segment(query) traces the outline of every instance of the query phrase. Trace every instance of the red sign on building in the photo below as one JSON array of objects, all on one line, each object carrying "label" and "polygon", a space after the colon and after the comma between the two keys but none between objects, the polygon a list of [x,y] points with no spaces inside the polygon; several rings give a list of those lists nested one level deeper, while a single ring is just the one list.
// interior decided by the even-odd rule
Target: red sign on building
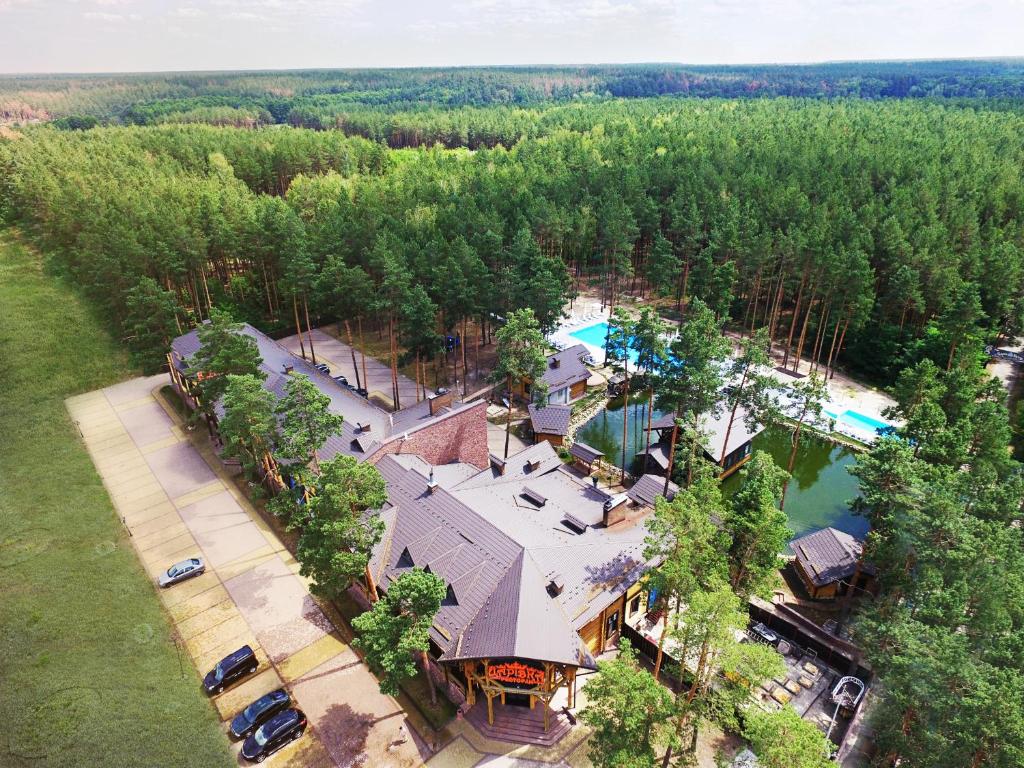
[{"label": "red sign on building", "polygon": [[541,669],[525,665],[519,662],[506,662],[488,666],[487,671],[488,678],[495,681],[528,686],[542,686],[545,680],[545,672]]}]

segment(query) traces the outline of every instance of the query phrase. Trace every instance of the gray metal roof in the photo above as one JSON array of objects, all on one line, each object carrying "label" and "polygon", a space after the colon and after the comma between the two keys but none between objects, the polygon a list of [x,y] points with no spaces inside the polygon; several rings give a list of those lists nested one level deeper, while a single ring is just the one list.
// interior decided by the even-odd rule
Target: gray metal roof
[{"label": "gray metal roof", "polygon": [[[510,457],[503,477],[489,467],[447,488],[438,479],[445,467],[433,467],[438,487],[428,490],[429,464],[404,457],[384,456],[377,464],[388,484],[387,531],[370,564],[384,588],[405,569],[425,566],[451,584],[458,604],[443,604],[430,634],[443,650],[443,660],[513,657],[591,667],[593,662],[577,632],[639,579],[650,565],[642,559],[647,528],[642,520],[603,528],[603,506],[610,496],[564,466],[548,443],[540,443]],[[548,591],[548,583],[557,575],[565,587],[559,595]],[[586,525],[582,534],[563,523],[571,515]]]},{"label": "gray metal roof", "polygon": [[519,482],[525,479],[542,475],[561,466],[562,462],[549,443],[543,442],[527,447],[504,460],[504,475],[492,465],[460,484],[460,489],[489,486],[495,484],[512,483]]},{"label": "gray metal roof", "polygon": [[553,392],[580,381],[586,381],[590,376],[590,371],[582,360],[590,354],[587,348],[584,344],[577,344],[548,356],[546,369],[540,380],[548,385],[549,390]]},{"label": "gray metal roof", "polygon": [[[716,463],[721,458],[725,435],[729,423],[730,411],[726,410],[719,414],[708,414],[701,418],[701,430],[705,433],[706,437],[703,447]],[[725,454],[728,455],[750,441],[764,430],[763,426],[758,425],[753,429],[749,428],[747,422],[747,410],[738,406],[729,436],[729,444]],[[651,430],[671,430],[674,423],[674,414],[669,413],[653,419],[651,426]]]},{"label": "gray metal roof", "polygon": [[669,461],[669,453],[670,447],[667,443],[658,441],[651,444],[649,448],[640,451],[635,455],[641,456],[646,454],[664,470],[667,470]]},{"label": "gray metal roof", "polygon": [[[448,413],[468,406],[457,402],[433,415],[429,411],[429,403],[425,400],[391,414],[317,370],[312,363],[296,355],[251,325],[242,323],[241,332],[255,340],[262,361],[261,368],[267,375],[263,386],[278,398],[284,396],[284,387],[288,380],[287,368],[291,368],[292,373],[306,375],[318,390],[330,398],[332,412],[341,414],[344,420],[341,434],[330,436],[318,455],[321,460],[327,460],[339,454],[366,458],[375,452],[383,441],[393,436],[417,429]],[[188,367],[188,361],[199,349],[198,328],[173,340],[172,359],[179,370],[185,371]]]},{"label": "gray metal roof", "polygon": [[528,409],[532,426],[535,433],[553,434],[562,436],[567,435],[572,411],[571,405],[555,405],[549,404],[542,408],[534,404],[529,404]]},{"label": "gray metal roof", "polygon": [[[652,474],[643,474],[627,492],[631,500],[639,504],[653,507],[658,496],[662,496],[665,486],[665,478],[661,476]],[[667,498],[671,501],[678,491],[678,486],[670,481]]]},{"label": "gray metal roof", "polygon": [[599,458],[604,456],[605,454],[597,449],[584,443],[576,441],[570,448],[569,452],[571,455],[585,462],[590,463]]},{"label": "gray metal roof", "polygon": [[[816,586],[824,586],[839,580],[848,578],[854,574],[857,562],[862,552],[862,542],[851,535],[831,527],[827,527],[793,540],[790,546],[803,570]],[[865,563],[863,571],[874,574],[874,567]]]}]

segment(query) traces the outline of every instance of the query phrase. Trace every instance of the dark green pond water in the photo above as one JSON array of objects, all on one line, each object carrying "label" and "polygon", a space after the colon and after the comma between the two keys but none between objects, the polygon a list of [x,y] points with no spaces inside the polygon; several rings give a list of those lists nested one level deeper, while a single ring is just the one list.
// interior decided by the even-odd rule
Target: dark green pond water
[{"label": "dark green pond water", "polygon": [[[857,480],[846,469],[855,463],[855,453],[849,449],[815,437],[805,437],[798,452],[793,475],[787,491],[785,510],[795,537],[823,527],[831,526],[859,537],[865,535],[869,527],[866,519],[851,512],[849,502],[858,494]],[[623,411],[621,398],[613,401],[577,431],[576,439],[603,451],[610,462],[621,466]],[[645,446],[646,405],[645,401],[630,403],[627,442],[627,468],[636,468],[632,457]],[[781,429],[768,429],[754,439],[754,449],[768,451],[779,466],[787,465],[791,445],[789,431]],[[734,492],[741,481],[738,473],[723,481],[723,491],[727,496]],[[654,418],[661,414],[655,411]]]},{"label": "dark green pond water", "polygon": [[[622,467],[623,407],[623,398],[617,398],[610,401],[608,406],[593,417],[576,432],[575,440],[585,443],[605,453],[606,460],[618,466]],[[632,395],[628,411],[629,417],[627,440],[626,465],[627,470],[636,469],[635,454],[646,447],[647,405],[646,397],[639,402]],[[663,413],[655,409],[654,418],[658,418]],[[655,441],[658,433],[654,433]]]}]

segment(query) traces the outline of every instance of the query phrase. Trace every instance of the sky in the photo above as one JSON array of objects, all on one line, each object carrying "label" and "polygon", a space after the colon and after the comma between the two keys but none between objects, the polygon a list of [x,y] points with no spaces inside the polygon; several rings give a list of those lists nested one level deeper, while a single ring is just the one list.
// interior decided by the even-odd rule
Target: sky
[{"label": "sky", "polygon": [[1024,56],[1024,0],[449,0],[10,0],[0,0],[0,72],[106,72],[189,70],[661,62],[704,64],[807,62],[846,60]]}]

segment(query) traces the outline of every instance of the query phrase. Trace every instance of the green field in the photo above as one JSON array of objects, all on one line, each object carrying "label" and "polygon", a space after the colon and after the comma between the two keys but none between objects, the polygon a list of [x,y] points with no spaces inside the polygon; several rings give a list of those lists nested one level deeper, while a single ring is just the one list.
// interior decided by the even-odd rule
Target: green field
[{"label": "green field", "polygon": [[131,374],[126,358],[68,286],[44,274],[38,254],[18,241],[13,232],[0,230],[0,725],[0,765],[10,768],[49,766],[219,766],[233,763],[214,710],[201,691],[196,671],[184,650],[177,653],[166,617],[66,411],[64,398],[121,380]]}]

